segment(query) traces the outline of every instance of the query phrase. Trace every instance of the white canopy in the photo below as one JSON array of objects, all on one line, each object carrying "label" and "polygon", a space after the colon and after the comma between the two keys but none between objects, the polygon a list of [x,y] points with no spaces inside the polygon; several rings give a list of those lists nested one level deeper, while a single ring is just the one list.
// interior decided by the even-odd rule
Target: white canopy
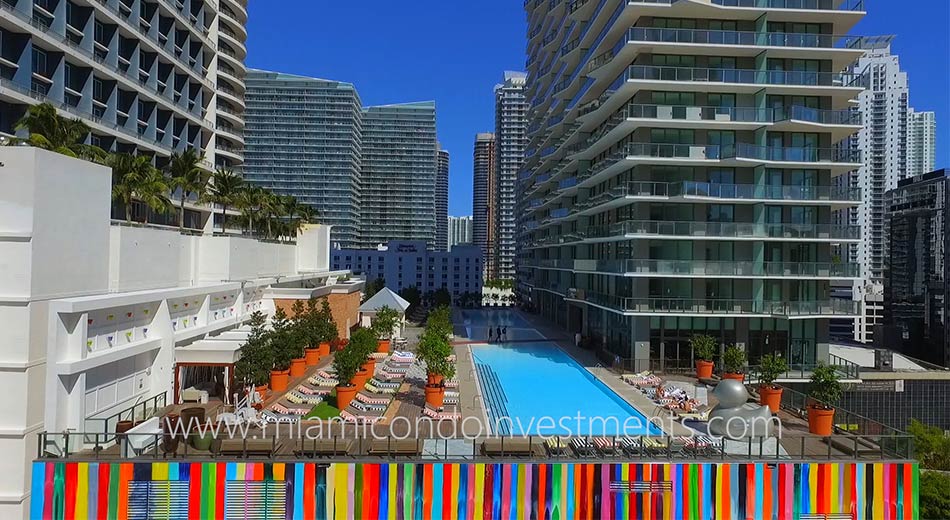
[{"label": "white canopy", "polygon": [[359,308],[359,312],[375,312],[384,307],[388,307],[403,313],[408,309],[410,303],[400,296],[388,288],[384,287],[365,302]]},{"label": "white canopy", "polygon": [[190,363],[214,365],[221,365],[234,363],[241,358],[240,349],[245,342],[244,340],[200,340],[186,346],[175,348],[176,361],[180,363]]}]

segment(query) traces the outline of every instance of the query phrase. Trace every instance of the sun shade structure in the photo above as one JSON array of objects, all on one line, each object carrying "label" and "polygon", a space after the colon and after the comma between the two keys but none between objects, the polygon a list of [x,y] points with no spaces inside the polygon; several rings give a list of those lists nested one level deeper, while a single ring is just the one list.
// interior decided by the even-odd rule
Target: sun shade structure
[{"label": "sun shade structure", "polygon": [[410,303],[388,288],[383,288],[359,307],[360,313],[374,313],[383,307],[388,307],[399,311],[403,314],[409,308]]}]

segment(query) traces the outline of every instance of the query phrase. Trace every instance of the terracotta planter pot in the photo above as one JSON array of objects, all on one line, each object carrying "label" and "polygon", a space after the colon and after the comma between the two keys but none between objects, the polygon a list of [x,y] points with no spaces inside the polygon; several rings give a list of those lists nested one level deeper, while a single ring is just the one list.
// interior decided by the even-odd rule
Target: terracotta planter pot
[{"label": "terracotta planter pot", "polygon": [[808,414],[809,432],[816,435],[827,436],[832,435],[834,423],[834,418],[835,410],[816,407],[812,405],[808,407]]},{"label": "terracotta planter pot", "polygon": [[268,384],[263,384],[265,385],[256,386],[255,389],[262,399],[266,398],[266,396],[268,392],[269,386]]},{"label": "terracotta planter pot", "polygon": [[160,424],[163,434],[161,447],[165,453],[171,453],[177,451],[179,440],[178,438],[181,430],[180,425],[180,415],[173,413],[168,413],[160,420]]},{"label": "terracotta planter pot", "polygon": [[444,376],[430,373],[427,373],[427,385],[442,385],[444,381]]},{"label": "terracotta planter pot", "polygon": [[357,386],[336,386],[336,402],[337,408],[341,410],[345,409],[354,398],[358,390]]},{"label": "terracotta planter pot", "polygon": [[321,342],[317,349],[321,358],[326,356],[330,354],[330,342]]},{"label": "terracotta planter pot", "polygon": [[353,378],[351,381],[359,391],[361,391],[365,388],[365,384],[369,376],[368,372],[361,368]]},{"label": "terracotta planter pot", "polygon": [[124,421],[117,421],[115,429],[115,433],[119,434],[124,433],[134,427],[133,421],[122,420]]},{"label": "terracotta planter pot", "polygon": [[759,389],[759,397],[760,395],[759,403],[764,406],[768,406],[773,414],[778,413],[780,408],[782,392],[784,390],[780,387],[775,387],[763,385]]},{"label": "terracotta planter pot", "polygon": [[306,372],[306,359],[302,357],[303,358],[298,358],[292,359],[290,369],[290,377],[298,378],[303,376]]},{"label": "terracotta planter pot", "polygon": [[744,384],[744,373],[724,372],[721,379],[730,379],[738,381]]},{"label": "terracotta planter pot", "polygon": [[709,361],[697,360],[695,363],[697,379],[708,379],[712,377],[713,368],[714,366],[713,362]]},{"label": "terracotta planter pot", "polygon": [[444,387],[440,385],[427,384],[425,387],[425,395],[426,403],[437,409],[443,409],[444,393]]},{"label": "terracotta planter pot", "polygon": [[272,370],[271,373],[270,384],[270,388],[276,392],[286,391],[288,386],[289,374],[289,370]]},{"label": "terracotta planter pot", "polygon": [[375,359],[369,358],[361,365],[361,368],[367,372],[367,380],[375,374],[375,367],[376,363]]},{"label": "terracotta planter pot", "polygon": [[322,356],[319,348],[314,348],[312,349],[305,349],[305,363],[307,367],[312,367],[318,365],[320,360]]},{"label": "terracotta planter pot", "polygon": [[390,350],[391,341],[388,339],[379,339],[377,343],[377,352],[382,353],[388,353]]}]

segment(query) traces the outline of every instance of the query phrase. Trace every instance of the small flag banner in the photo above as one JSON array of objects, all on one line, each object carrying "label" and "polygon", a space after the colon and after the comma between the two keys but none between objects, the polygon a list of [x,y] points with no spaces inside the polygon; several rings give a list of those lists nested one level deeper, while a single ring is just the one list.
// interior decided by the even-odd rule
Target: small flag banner
[{"label": "small flag banner", "polygon": [[158,462],[151,463],[34,462],[32,478],[31,519],[84,519],[133,520],[139,518],[225,519],[264,520],[363,519],[395,520],[574,519],[719,520],[723,519],[802,520],[809,519],[918,520],[918,466],[913,463],[824,463],[570,464],[566,463],[458,464],[350,464],[219,462],[189,463]]}]

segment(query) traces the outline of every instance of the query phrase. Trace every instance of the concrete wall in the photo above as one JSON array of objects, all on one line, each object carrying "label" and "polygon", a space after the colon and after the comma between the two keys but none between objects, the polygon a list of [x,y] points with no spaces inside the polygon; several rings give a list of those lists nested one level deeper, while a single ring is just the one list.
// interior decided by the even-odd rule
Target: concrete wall
[{"label": "concrete wall", "polygon": [[263,242],[250,238],[226,236],[200,236],[199,241],[198,268],[198,281],[239,280],[296,273],[296,245],[291,243],[281,243]]},{"label": "concrete wall", "polygon": [[[347,293],[338,292],[334,292],[323,297],[318,298],[318,305],[322,307],[322,301],[326,299],[329,303],[331,314],[338,330],[338,336],[341,338],[348,338],[350,329],[358,325],[359,314],[358,310],[361,302],[361,291],[356,291]],[[273,300],[275,308],[281,308],[289,317],[293,317],[295,314],[292,309],[295,299],[284,298]]]}]

